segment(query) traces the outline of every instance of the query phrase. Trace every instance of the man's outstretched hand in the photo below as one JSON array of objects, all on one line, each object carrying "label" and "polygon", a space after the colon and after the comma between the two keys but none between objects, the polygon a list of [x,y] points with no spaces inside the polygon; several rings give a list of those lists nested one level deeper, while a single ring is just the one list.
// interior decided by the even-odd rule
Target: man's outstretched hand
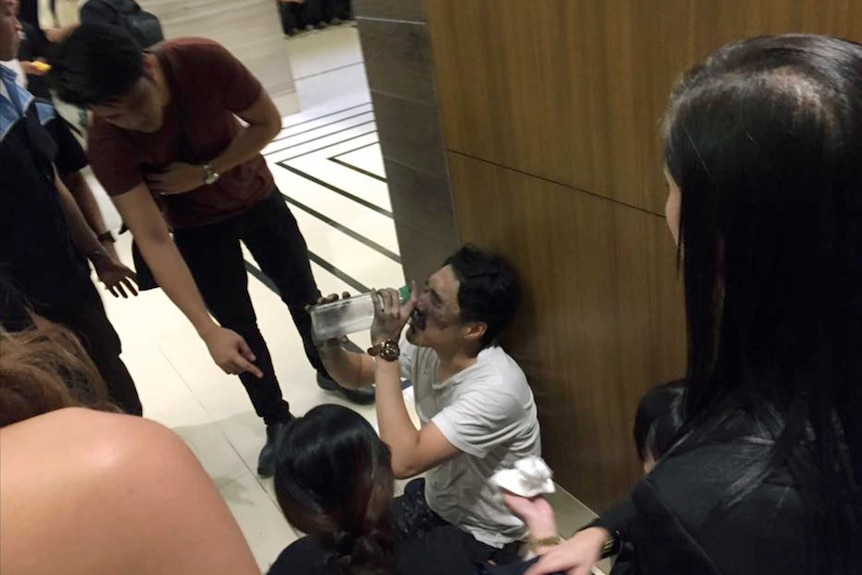
[{"label": "man's outstretched hand", "polygon": [[214,361],[225,373],[235,375],[248,372],[258,378],[263,378],[263,373],[253,362],[257,359],[244,339],[234,331],[217,326],[202,336]]}]

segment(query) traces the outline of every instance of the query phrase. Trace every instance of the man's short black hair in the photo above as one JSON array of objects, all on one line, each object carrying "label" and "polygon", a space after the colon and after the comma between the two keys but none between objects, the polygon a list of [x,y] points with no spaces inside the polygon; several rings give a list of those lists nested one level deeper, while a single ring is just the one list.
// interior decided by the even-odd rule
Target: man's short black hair
[{"label": "man's short black hair", "polygon": [[118,27],[101,24],[83,24],[75,30],[55,48],[49,80],[61,100],[85,108],[108,103],[127,93],[144,74],[142,48],[130,34]]},{"label": "man's short black hair", "polygon": [[487,326],[487,330],[480,342],[484,348],[496,343],[496,339],[510,323],[517,309],[520,297],[520,292],[514,272],[502,257],[487,253],[468,243],[446,259],[444,265],[451,266],[459,282],[458,301],[460,309],[460,318],[463,323],[472,322],[484,322]]}]

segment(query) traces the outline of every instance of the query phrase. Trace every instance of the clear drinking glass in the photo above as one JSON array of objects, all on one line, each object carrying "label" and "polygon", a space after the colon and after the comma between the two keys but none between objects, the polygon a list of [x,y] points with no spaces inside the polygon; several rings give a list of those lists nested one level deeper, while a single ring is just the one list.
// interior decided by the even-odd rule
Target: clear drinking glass
[{"label": "clear drinking glass", "polygon": [[[314,305],[310,310],[313,332],[316,339],[322,341],[365,330],[370,328],[373,322],[374,314],[374,304],[373,297],[379,297],[375,291],[325,304]],[[398,290],[403,302],[410,298],[410,286],[403,286]]]}]

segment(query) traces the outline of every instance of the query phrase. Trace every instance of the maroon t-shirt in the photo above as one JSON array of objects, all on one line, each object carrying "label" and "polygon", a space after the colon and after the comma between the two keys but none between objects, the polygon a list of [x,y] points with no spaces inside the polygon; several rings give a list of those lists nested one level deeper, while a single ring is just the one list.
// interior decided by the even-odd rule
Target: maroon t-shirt
[{"label": "maroon t-shirt", "polygon": [[[175,161],[201,165],[216,159],[229,145],[242,127],[234,114],[247,110],[258,100],[263,89],[259,81],[223,47],[209,39],[185,38],[165,42],[153,49],[169,85],[170,101],[164,111],[164,120],[160,131],[151,134],[121,129],[97,117],[90,130],[88,141],[90,162],[96,176],[109,195],[114,196],[128,192],[144,181],[144,174],[162,169]],[[170,225],[176,228],[186,228],[219,222],[246,210],[269,196],[274,188],[273,178],[262,156],[258,156],[223,174],[215,185],[205,185],[186,193],[168,196],[154,196]]]}]

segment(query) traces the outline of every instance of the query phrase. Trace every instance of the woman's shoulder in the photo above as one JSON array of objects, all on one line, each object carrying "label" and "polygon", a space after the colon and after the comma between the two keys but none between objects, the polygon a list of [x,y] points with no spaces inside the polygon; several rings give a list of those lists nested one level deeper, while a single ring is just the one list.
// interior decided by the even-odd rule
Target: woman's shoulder
[{"label": "woman's shoulder", "polygon": [[738,482],[752,467],[753,462],[768,457],[768,448],[740,443],[725,443],[700,446],[668,457],[634,489],[633,498],[637,511],[636,538],[654,540],[656,545],[636,543],[639,547],[658,553],[660,549],[674,547],[674,557],[661,557],[665,564],[680,560],[691,561],[686,568],[696,565],[705,572],[740,573],[774,572],[793,573],[804,571],[806,554],[806,515],[799,488],[786,472],[776,472],[754,487],[738,503],[727,505]]},{"label": "woman's shoulder", "polygon": [[15,457],[29,468],[47,472],[52,468],[67,469],[65,463],[74,461],[77,468],[90,468],[85,463],[93,464],[101,472],[108,470],[121,471],[130,465],[139,470],[147,465],[147,461],[140,459],[148,455],[168,455],[172,453],[184,453],[188,450],[175,433],[158,423],[138,417],[115,413],[102,412],[83,408],[66,408],[41,415],[3,428],[0,433],[4,457]]},{"label": "woman's shoulder", "polygon": [[[0,429],[0,450],[4,456],[0,474],[0,494],[2,498],[3,574],[61,571],[71,574],[84,573],[95,575],[120,571],[147,574],[161,572],[170,565],[187,574],[224,572],[255,573],[256,563],[226,505],[196,458],[177,435],[160,424],[137,417],[69,407],[29,419]],[[81,544],[87,541],[111,541],[109,546]],[[37,552],[52,548],[51,555]]]}]

